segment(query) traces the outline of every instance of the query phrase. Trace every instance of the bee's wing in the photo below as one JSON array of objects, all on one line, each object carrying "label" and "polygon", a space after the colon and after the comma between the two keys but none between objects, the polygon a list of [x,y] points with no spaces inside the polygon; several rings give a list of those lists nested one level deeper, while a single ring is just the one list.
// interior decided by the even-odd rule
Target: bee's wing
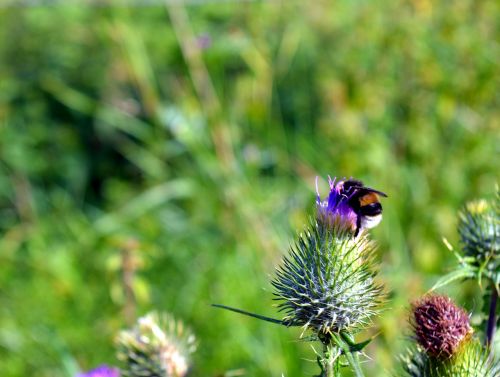
[{"label": "bee's wing", "polygon": [[366,192],[371,192],[379,195],[384,197],[388,197],[388,195],[383,192],[367,187],[363,187],[362,189],[368,191]]}]

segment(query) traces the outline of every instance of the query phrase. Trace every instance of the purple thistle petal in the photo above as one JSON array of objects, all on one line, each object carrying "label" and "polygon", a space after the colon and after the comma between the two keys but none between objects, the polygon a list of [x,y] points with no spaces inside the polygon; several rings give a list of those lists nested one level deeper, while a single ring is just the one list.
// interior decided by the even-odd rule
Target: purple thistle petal
[{"label": "purple thistle petal", "polygon": [[353,231],[356,229],[357,215],[349,203],[350,197],[343,192],[343,187],[344,181],[336,181],[336,178],[332,179],[328,176],[328,182],[330,187],[330,191],[327,198],[322,201],[317,186],[317,181],[316,179],[317,201],[317,205],[318,221],[330,227],[339,227],[342,229]]},{"label": "purple thistle petal", "polygon": [[76,377],[120,377],[120,373],[118,369],[105,365],[101,365],[101,366],[87,372],[77,374]]},{"label": "purple thistle petal", "polygon": [[472,331],[469,321],[469,316],[465,310],[455,305],[453,301],[448,297],[439,295],[429,295],[413,303],[412,306],[413,313],[412,324],[417,342],[424,348],[429,355],[447,358],[452,356],[463,342],[468,339]]}]

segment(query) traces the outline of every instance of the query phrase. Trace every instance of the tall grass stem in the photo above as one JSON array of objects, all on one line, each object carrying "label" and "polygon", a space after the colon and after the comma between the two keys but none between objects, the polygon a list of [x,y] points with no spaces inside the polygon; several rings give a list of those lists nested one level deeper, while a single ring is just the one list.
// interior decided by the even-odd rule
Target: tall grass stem
[{"label": "tall grass stem", "polygon": [[486,345],[491,351],[494,338],[495,331],[496,325],[496,310],[498,298],[498,291],[496,286],[492,283],[492,291],[490,301],[489,313],[486,332]]}]

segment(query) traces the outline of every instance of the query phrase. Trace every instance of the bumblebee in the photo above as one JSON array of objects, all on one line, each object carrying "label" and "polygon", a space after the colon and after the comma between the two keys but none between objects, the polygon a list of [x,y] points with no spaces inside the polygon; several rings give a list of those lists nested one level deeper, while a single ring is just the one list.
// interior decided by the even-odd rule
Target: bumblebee
[{"label": "bumblebee", "polygon": [[351,179],[341,182],[341,195],[345,196],[348,204],[357,215],[355,235],[356,237],[362,229],[369,229],[378,225],[382,218],[382,206],[379,200],[379,196],[388,197],[385,193],[365,186],[360,180]]}]

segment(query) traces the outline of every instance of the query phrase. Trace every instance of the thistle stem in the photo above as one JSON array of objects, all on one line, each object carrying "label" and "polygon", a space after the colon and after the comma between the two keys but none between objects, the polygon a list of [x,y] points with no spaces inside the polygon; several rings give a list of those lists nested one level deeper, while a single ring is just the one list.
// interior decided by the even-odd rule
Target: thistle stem
[{"label": "thistle stem", "polygon": [[492,284],[492,291],[490,301],[489,315],[487,324],[486,335],[486,346],[490,349],[492,348],[493,340],[495,332],[496,322],[496,309],[498,298],[498,292],[495,284]]},{"label": "thistle stem", "polygon": [[329,345],[324,345],[325,363],[325,369],[326,377],[334,377],[334,370],[332,356],[332,351]]},{"label": "thistle stem", "polygon": [[[364,375],[361,368],[359,358],[359,356],[357,352],[353,352],[355,353],[349,353],[349,355],[347,358],[348,358],[349,362],[353,368],[355,373],[357,377],[363,377]],[[351,361],[349,357],[349,356],[353,359]]]},{"label": "thistle stem", "polygon": [[[359,359],[357,352],[352,352],[348,344],[343,340],[341,336],[334,334],[333,339],[337,346],[342,350],[344,355],[345,355],[350,366],[352,367],[356,377],[364,377],[360,364]],[[343,335],[347,337],[347,334]]]},{"label": "thistle stem", "polygon": [[339,352],[337,348],[330,343],[323,343],[323,352],[324,356],[322,361],[322,365],[323,369],[322,377],[340,377],[339,358]]}]

